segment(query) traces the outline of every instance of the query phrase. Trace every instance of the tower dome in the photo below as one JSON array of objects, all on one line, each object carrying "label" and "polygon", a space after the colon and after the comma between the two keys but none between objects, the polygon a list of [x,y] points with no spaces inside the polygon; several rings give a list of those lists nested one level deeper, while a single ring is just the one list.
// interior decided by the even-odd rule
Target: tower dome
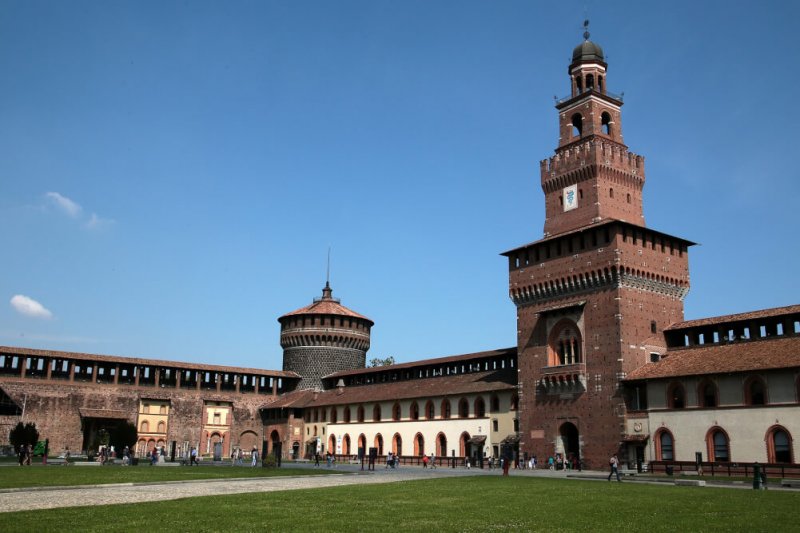
[{"label": "tower dome", "polygon": [[283,370],[296,372],[302,376],[298,389],[322,388],[322,378],[331,373],[365,367],[366,355],[370,345],[370,329],[375,324],[372,320],[343,306],[338,299],[334,298],[329,283],[325,284],[321,298],[315,298],[311,304],[281,316],[278,320],[281,325],[280,343],[283,350]]},{"label": "tower dome", "polygon": [[604,63],[604,54],[602,48],[597,44],[587,39],[573,49],[572,60],[573,63],[589,61],[594,62],[599,62]]}]

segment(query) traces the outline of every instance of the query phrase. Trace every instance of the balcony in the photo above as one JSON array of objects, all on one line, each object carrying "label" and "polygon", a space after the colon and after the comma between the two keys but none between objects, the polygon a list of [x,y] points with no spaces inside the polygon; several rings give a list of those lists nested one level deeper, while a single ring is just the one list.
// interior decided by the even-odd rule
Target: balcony
[{"label": "balcony", "polygon": [[547,394],[577,393],[586,391],[586,370],[585,363],[572,364],[543,367],[541,371],[540,385]]}]

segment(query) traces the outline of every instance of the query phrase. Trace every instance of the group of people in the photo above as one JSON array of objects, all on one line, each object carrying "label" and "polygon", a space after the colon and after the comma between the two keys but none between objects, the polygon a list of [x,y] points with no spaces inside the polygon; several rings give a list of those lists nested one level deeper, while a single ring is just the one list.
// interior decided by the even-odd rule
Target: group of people
[{"label": "group of people", "polygon": [[[334,454],[329,451],[326,454],[326,464],[328,468],[335,467],[336,465],[336,458]],[[319,452],[316,452],[314,456],[315,460],[315,467],[319,467],[320,465],[321,456]]]},{"label": "group of people", "polygon": [[18,451],[18,458],[20,466],[26,465],[30,466],[33,453],[33,449],[32,445],[28,444],[29,445],[20,445]]}]

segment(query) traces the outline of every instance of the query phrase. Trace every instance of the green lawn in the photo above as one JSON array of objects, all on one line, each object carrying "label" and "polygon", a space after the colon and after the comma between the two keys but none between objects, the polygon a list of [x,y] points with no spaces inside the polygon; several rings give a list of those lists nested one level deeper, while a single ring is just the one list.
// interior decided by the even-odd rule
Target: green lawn
[{"label": "green lawn", "polygon": [[333,473],[335,472],[325,469],[272,468],[226,467],[201,466],[197,467],[155,467],[144,465],[134,467],[110,466],[99,467],[73,466],[42,466],[30,467],[8,466],[0,468],[0,489],[26,487],[85,485],[119,483],[154,483],[168,481],[233,478],[287,476]]},{"label": "green lawn", "polygon": [[28,531],[189,531],[194,532],[229,531],[486,531],[504,530],[527,531],[749,531],[798,531],[797,510],[800,498],[797,493],[706,488],[695,488],[521,477],[475,476],[308,490],[195,498],[144,504],[62,509],[0,514],[0,530],[5,532]]}]

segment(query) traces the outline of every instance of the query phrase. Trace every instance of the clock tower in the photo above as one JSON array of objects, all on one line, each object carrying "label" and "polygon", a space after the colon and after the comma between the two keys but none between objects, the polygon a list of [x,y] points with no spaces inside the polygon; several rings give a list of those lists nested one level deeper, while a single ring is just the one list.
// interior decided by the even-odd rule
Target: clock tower
[{"label": "clock tower", "polygon": [[610,219],[623,220],[644,226],[642,203],[642,190],[644,183],[644,157],[629,152],[623,141],[621,121],[622,96],[607,91],[607,66],[602,48],[588,39],[588,30],[583,42],[574,49],[569,69],[570,94],[556,102],[559,121],[559,142],[554,156],[541,164],[541,183],[545,196],[546,214],[544,235],[554,235]]},{"label": "clock tower", "polygon": [[610,454],[619,453],[623,464],[634,462],[644,451],[647,433],[641,426],[647,419],[641,399],[624,397],[620,383],[628,373],[658,358],[665,350],[663,329],[683,319],[683,300],[689,289],[688,248],[694,243],[646,227],[643,214],[644,158],[629,151],[623,140],[621,126],[622,97],[607,91],[607,66],[602,48],[589,40],[588,31],[574,51],[569,69],[570,94],[555,103],[559,122],[559,139],[554,155],[539,164],[546,209],[543,239],[505,252],[509,262],[509,295],[517,308],[519,391],[519,451],[543,458],[559,454],[567,460],[580,460],[587,468],[606,468]]}]

